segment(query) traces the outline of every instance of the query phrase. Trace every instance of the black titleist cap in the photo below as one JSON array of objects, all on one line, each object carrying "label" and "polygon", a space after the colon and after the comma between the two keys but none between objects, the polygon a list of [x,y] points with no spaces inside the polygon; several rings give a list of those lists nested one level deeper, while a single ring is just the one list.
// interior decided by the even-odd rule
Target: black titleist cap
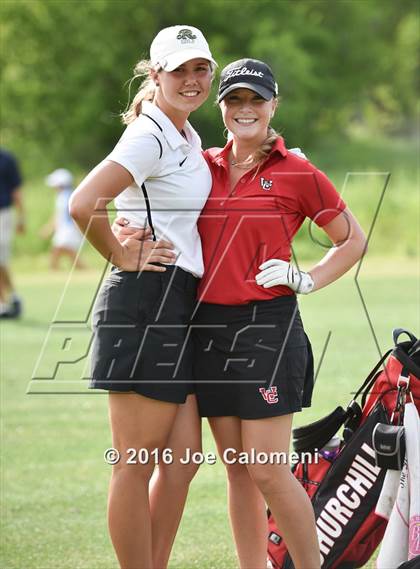
[{"label": "black titleist cap", "polygon": [[234,62],[225,67],[221,73],[218,95],[218,103],[229,93],[236,89],[243,88],[250,89],[257,93],[266,100],[270,100],[277,95],[278,91],[277,86],[272,71],[268,65],[258,60],[245,58]]}]

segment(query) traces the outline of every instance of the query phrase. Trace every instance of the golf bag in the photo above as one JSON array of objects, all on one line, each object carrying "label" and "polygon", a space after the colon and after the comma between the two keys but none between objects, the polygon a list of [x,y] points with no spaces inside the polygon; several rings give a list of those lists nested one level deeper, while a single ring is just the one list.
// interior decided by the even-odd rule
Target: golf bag
[{"label": "golf bag", "polygon": [[[321,553],[322,569],[355,569],[363,566],[369,559],[382,539],[387,521],[375,514],[375,509],[387,471],[376,466],[372,437],[375,426],[379,423],[399,422],[406,398],[410,396],[420,410],[420,341],[406,330],[397,329],[393,331],[394,348],[386,353],[376,365],[363,383],[346,409],[338,407],[327,416],[311,424],[293,430],[294,451],[310,457],[313,462],[303,459],[293,467],[293,473],[305,489],[313,504]],[[293,563],[272,515],[268,512],[269,531],[268,546],[268,557],[274,569],[294,569]],[[409,335],[409,341],[399,342],[399,337],[403,334]],[[343,439],[334,436],[343,425]],[[335,449],[326,443],[338,442]],[[388,358],[386,365],[380,368]]]}]

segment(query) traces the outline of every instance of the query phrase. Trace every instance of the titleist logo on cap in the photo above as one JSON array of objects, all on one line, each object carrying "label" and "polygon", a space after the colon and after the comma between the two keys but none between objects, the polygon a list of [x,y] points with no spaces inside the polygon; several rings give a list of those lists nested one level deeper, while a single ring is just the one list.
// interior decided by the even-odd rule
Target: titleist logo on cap
[{"label": "titleist logo on cap", "polygon": [[227,72],[226,76],[227,77],[223,78],[223,82],[225,82],[231,78],[231,77],[243,75],[248,76],[264,77],[264,75],[261,71],[257,71],[253,69],[248,69],[247,67],[243,66],[244,67],[237,68]]},{"label": "titleist logo on cap", "polygon": [[277,93],[276,85],[271,68],[268,65],[261,61],[248,58],[244,58],[230,64],[222,70],[219,87],[218,102],[222,101],[224,97],[233,91],[238,88],[244,88],[253,91],[267,101],[271,100]]}]

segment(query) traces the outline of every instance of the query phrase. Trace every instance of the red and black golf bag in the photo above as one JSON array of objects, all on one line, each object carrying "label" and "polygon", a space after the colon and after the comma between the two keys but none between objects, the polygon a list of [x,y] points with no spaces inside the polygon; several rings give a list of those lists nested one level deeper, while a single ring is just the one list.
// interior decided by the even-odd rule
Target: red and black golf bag
[{"label": "red and black golf bag", "polygon": [[[365,380],[346,409],[339,407],[327,416],[311,424],[293,430],[293,441],[295,452],[309,454],[315,460],[311,463],[303,460],[296,465],[293,470],[295,476],[301,483],[310,497],[314,508],[323,569],[355,569],[363,566],[369,559],[382,539],[387,521],[375,514],[375,509],[382,487],[386,471],[376,466],[372,438],[373,430],[378,423],[389,423],[391,416],[397,421],[406,397],[411,397],[420,410],[420,341],[406,330],[397,329],[393,331],[394,347],[383,356]],[[269,524],[268,555],[274,569],[293,569],[293,563],[272,515],[268,512]],[[343,425],[343,438],[336,450],[323,452],[323,447],[328,448],[327,444]],[[408,334],[409,341],[398,342],[401,334]],[[381,369],[386,359],[386,365]]]}]

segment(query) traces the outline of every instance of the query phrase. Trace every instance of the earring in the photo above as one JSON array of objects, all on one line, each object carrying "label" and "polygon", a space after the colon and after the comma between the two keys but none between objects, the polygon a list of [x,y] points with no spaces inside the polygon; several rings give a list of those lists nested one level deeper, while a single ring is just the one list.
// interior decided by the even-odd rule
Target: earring
[{"label": "earring", "polygon": [[228,134],[229,132],[227,128],[226,127],[223,131],[223,136],[227,141],[228,137]]}]

